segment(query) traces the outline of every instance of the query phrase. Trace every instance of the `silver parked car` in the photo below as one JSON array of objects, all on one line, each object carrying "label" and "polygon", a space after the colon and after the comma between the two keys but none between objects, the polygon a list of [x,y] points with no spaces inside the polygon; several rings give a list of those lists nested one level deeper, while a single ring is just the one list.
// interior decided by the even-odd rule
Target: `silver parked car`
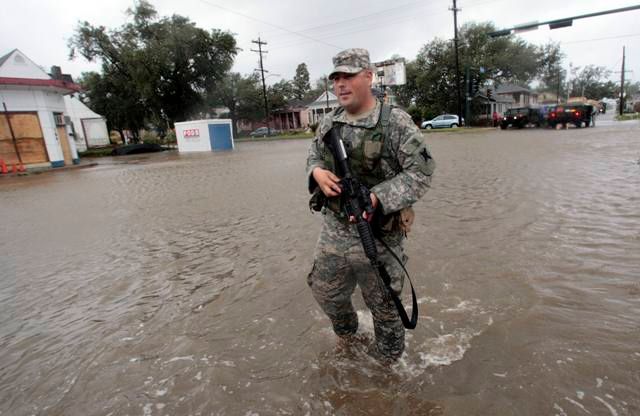
[{"label": "silver parked car", "polygon": [[426,121],[421,124],[421,129],[444,128],[456,128],[464,124],[464,117],[461,124],[457,115],[447,114],[443,114],[438,116],[431,120]]},{"label": "silver parked car", "polygon": [[269,135],[274,136],[278,135],[281,133],[279,130],[272,128],[268,130],[268,128],[266,127],[260,127],[250,133],[251,138],[252,137],[265,137]]}]

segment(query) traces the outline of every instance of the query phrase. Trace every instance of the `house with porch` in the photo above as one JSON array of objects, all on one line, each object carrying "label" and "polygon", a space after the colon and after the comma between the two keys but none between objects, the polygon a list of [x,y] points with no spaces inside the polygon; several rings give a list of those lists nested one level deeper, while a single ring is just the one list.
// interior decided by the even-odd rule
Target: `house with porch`
[{"label": "house with porch", "polygon": [[295,99],[288,101],[286,108],[272,112],[273,127],[279,130],[306,130],[309,126],[310,123],[309,112],[306,101]]},{"label": "house with porch", "polygon": [[307,105],[308,115],[308,121],[309,125],[318,123],[324,116],[326,114],[335,109],[339,107],[338,98],[330,91],[325,91],[316,99]]}]

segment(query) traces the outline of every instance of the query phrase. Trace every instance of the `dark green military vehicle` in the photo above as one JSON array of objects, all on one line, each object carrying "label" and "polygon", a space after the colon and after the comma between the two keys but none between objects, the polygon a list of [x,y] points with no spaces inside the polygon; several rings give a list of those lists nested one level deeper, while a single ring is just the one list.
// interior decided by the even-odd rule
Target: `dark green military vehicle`
[{"label": "dark green military vehicle", "polygon": [[539,127],[543,119],[538,108],[528,107],[522,107],[520,108],[516,108],[508,109],[504,114],[500,122],[501,129],[505,129],[510,126],[518,128],[523,128],[530,124]]},{"label": "dark green military vehicle", "polygon": [[572,124],[579,128],[586,127],[595,126],[595,113],[593,105],[583,104],[566,104],[564,105],[560,105],[550,108],[547,121],[548,125],[553,128],[556,128],[556,126],[561,125],[566,128],[568,125]]}]

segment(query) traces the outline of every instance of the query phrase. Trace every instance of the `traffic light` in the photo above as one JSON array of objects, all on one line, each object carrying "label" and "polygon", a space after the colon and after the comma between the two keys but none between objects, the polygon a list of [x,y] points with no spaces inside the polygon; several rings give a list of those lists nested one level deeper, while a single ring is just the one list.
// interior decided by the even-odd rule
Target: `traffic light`
[{"label": "traffic light", "polygon": [[473,97],[474,96],[478,93],[479,89],[479,81],[477,78],[471,77],[469,84],[469,95]]},{"label": "traffic light", "polygon": [[487,88],[487,97],[488,99],[492,99],[493,97],[493,90],[491,88]]}]

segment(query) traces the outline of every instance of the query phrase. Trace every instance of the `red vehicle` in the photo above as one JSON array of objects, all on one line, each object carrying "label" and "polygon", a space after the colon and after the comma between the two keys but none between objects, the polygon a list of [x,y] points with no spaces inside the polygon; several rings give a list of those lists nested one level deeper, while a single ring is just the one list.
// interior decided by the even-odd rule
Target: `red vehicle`
[{"label": "red vehicle", "polygon": [[574,124],[577,128],[586,127],[595,126],[595,116],[593,106],[580,104],[568,104],[566,105],[560,105],[553,107],[549,110],[547,122],[550,127],[554,128],[558,125],[565,127],[569,124]]}]

